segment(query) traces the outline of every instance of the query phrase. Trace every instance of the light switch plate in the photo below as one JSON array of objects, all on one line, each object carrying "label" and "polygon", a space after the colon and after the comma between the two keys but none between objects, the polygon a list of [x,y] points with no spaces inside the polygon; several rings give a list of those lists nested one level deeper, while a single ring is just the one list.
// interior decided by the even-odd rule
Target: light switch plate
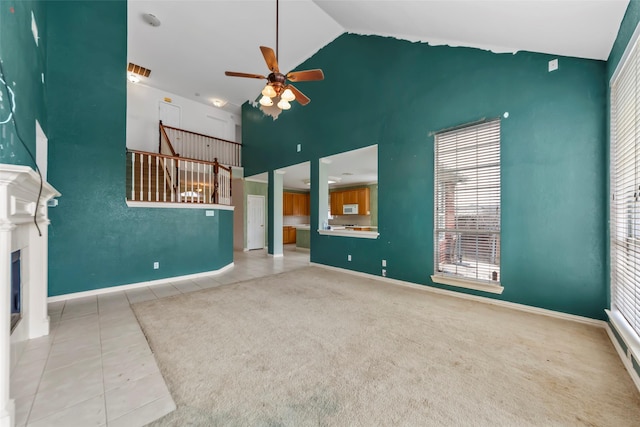
[{"label": "light switch plate", "polygon": [[557,58],[548,62],[548,71],[550,72],[554,71],[558,69],[558,60]]},{"label": "light switch plate", "polygon": [[206,216],[209,217],[213,217],[215,215],[215,211],[211,210],[206,210],[205,213]]}]

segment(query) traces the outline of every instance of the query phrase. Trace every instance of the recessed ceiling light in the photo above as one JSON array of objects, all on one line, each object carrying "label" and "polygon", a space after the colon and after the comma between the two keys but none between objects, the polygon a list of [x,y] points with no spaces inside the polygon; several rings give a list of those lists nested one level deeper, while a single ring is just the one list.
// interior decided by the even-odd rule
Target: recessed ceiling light
[{"label": "recessed ceiling light", "polygon": [[128,75],[128,80],[133,83],[137,83],[140,81],[140,77],[138,75],[131,73],[129,74]]},{"label": "recessed ceiling light", "polygon": [[224,107],[227,103],[227,101],[221,99],[215,98],[212,100],[213,105],[219,108],[220,108]]}]

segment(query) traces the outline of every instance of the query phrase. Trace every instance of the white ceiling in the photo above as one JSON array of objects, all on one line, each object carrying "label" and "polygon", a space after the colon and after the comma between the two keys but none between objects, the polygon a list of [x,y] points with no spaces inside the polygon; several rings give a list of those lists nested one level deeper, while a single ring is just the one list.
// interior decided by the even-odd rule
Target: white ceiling
[{"label": "white ceiling", "polygon": [[[412,1],[370,0],[280,0],[280,69],[285,72],[294,68],[344,32],[390,36],[406,40],[490,49],[497,52],[512,52],[520,50],[603,60],[607,59],[629,0],[432,0]],[[142,83],[197,101],[210,104],[212,98],[221,98],[229,102],[225,109],[238,115],[242,103],[256,98],[264,84],[261,80],[225,77],[225,70],[264,74],[267,70],[258,47],[264,45],[275,48],[275,0],[151,0],[147,1],[129,0],[128,60],[152,70],[151,76]],[[161,22],[160,27],[153,27],[143,21],[142,14],[153,13]]]},{"label": "white ceiling", "polygon": [[361,34],[375,34],[434,44],[474,47],[500,52],[515,52],[521,50],[559,55],[603,60],[607,59],[628,4],[629,0],[435,0],[411,1],[315,0],[317,4],[349,32]]},{"label": "white ceiling", "polygon": [[[333,155],[326,158],[328,162],[327,167],[328,175],[330,179],[337,178],[336,184],[329,184],[330,188],[344,187],[357,184],[369,184],[378,182],[378,145],[373,145],[367,147]],[[310,179],[310,161],[298,164],[279,169],[283,173],[283,187],[286,189],[309,190],[310,186],[304,183]],[[267,172],[250,177],[248,179],[262,182],[268,182],[268,177]]]}]

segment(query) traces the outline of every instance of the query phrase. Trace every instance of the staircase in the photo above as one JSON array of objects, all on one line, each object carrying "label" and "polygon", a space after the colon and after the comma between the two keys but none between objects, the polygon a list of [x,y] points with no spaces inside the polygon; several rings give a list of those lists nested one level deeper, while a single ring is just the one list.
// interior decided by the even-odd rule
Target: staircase
[{"label": "staircase", "polygon": [[175,174],[170,172],[175,166],[176,162],[165,157],[155,156],[139,152],[129,151],[127,165],[127,188],[130,189],[128,196],[128,200],[139,201],[166,202],[177,201],[178,183],[173,181]]},{"label": "staircase", "polygon": [[[206,158],[215,155],[217,149],[230,161],[239,165],[241,145],[236,143],[173,128],[164,127],[160,121],[159,131],[160,135],[159,153],[155,153],[133,150],[127,150],[127,199],[132,201],[178,203],[209,203],[231,205],[231,167],[220,164],[216,156],[212,160],[182,157],[176,152],[168,134],[167,129],[176,138],[181,140],[183,148],[185,139],[191,143],[202,143],[207,146],[201,149],[191,148],[191,152],[201,152]],[[215,144],[210,140],[216,140]]]}]

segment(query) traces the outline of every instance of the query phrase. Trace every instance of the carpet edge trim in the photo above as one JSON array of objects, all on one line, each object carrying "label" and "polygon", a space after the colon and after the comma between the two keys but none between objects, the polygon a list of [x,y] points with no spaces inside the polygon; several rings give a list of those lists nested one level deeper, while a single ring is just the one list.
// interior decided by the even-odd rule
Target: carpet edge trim
[{"label": "carpet edge trim", "polygon": [[164,284],[171,283],[176,281],[201,278],[218,275],[234,267],[234,262],[232,262],[219,269],[210,271],[171,277],[159,279],[109,287],[60,295],[46,298],[48,303],[70,300],[74,299],[111,293]]},{"label": "carpet edge trim", "polygon": [[475,301],[540,315],[566,320],[598,327],[605,328],[607,324],[605,321],[590,318],[532,306],[474,295],[442,289],[386,277],[382,277],[375,275],[312,262],[309,265],[350,274],[392,284],[448,296]]}]

